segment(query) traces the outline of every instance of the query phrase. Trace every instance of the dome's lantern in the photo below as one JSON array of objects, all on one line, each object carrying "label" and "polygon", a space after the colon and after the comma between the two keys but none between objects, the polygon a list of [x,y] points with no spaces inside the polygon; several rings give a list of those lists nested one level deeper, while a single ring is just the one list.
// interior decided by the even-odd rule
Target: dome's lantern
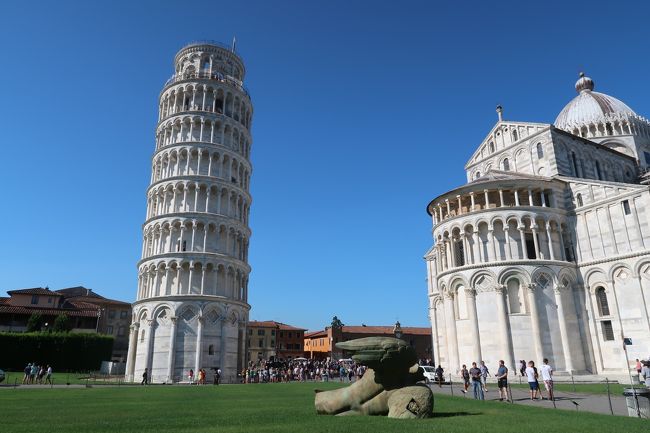
[{"label": "dome's lantern", "polygon": [[594,83],[592,79],[588,77],[586,77],[584,73],[580,72],[579,76],[580,76],[579,80],[576,82],[575,86],[576,90],[578,93],[590,91],[593,91],[594,87]]}]

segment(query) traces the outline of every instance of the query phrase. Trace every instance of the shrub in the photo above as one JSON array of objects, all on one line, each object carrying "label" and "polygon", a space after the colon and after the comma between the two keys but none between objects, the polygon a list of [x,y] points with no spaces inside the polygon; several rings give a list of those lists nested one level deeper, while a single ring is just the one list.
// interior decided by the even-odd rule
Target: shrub
[{"label": "shrub", "polygon": [[11,333],[1,332],[0,337],[0,368],[7,370],[17,370],[21,371],[28,362],[35,362],[39,364],[51,364],[56,371],[82,371],[99,370],[102,360],[110,360],[114,340],[112,336],[101,335],[92,333],[43,333],[39,332],[25,333]]},{"label": "shrub", "polygon": [[42,317],[40,313],[33,313],[29,318],[26,326],[27,328],[27,332],[33,332],[38,331],[41,329],[42,323]]},{"label": "shrub", "polygon": [[65,313],[58,315],[54,321],[52,330],[54,331],[52,332],[66,332],[70,331],[70,325],[68,317]]}]

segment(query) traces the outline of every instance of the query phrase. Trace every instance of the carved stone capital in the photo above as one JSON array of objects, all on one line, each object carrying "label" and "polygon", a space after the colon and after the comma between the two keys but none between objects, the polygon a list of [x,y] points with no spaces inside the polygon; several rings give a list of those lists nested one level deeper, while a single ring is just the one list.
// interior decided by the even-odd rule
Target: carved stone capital
[{"label": "carved stone capital", "polygon": [[502,294],[505,293],[506,289],[506,286],[504,285],[497,284],[494,289],[498,294]]},{"label": "carved stone capital", "polygon": [[529,283],[525,285],[525,287],[529,292],[533,292],[539,287],[537,284],[533,283]]}]

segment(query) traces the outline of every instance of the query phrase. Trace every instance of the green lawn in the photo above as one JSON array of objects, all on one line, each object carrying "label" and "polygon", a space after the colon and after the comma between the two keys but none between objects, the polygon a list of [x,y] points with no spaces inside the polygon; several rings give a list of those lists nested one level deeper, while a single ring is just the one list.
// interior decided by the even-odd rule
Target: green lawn
[{"label": "green lawn", "polygon": [[436,395],[434,419],[424,420],[394,420],[382,417],[337,417],[316,415],[313,406],[313,388],[335,388],[337,384],[290,383],[253,385],[199,386],[100,387],[79,389],[0,389],[0,405],[3,415],[0,425],[2,431],[14,433],[27,432],[182,432],[307,432],[373,432],[514,432],[581,432],[586,431],[627,433],[648,432],[648,421],[631,418],[554,410]]}]

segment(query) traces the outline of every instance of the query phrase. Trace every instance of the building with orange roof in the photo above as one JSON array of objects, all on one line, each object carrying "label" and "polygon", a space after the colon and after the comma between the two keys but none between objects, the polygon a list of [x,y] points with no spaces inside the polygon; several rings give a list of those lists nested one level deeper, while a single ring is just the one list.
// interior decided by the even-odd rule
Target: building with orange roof
[{"label": "building with orange roof", "polygon": [[[329,357],[335,359],[349,358],[349,354],[336,348],[336,343],[361,338],[374,336],[395,337],[395,325],[391,326],[368,326],[363,324],[359,326],[326,327],[324,330],[306,333],[304,340],[305,356],[310,358],[319,359],[323,359]],[[432,332],[430,327],[400,327],[401,333],[400,338],[410,344],[415,349],[419,359],[432,359]]]},{"label": "building with orange roof", "polygon": [[246,343],[247,362],[255,362],[260,360],[281,359],[286,359],[300,357],[304,355],[303,345],[304,334],[306,329],[292,326],[281,322],[271,321],[249,321],[247,326],[248,332]]},{"label": "building with orange roof", "polygon": [[32,288],[6,291],[9,297],[0,297],[0,331],[23,332],[27,331],[27,322],[33,314],[40,314],[41,330],[52,329],[54,321],[58,316],[65,314],[68,318],[69,327],[72,332],[94,332],[114,336],[114,342],[111,361],[120,362],[125,361],[128,345],[128,332],[131,320],[131,303],[106,298],[85,287],[79,286],[53,291],[48,288]]}]

